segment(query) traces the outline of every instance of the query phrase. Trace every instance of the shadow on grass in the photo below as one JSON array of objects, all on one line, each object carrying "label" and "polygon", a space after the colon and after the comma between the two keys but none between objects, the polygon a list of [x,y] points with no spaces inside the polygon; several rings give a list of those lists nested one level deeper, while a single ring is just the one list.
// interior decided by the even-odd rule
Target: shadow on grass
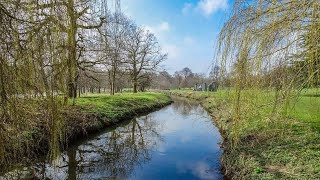
[{"label": "shadow on grass", "polygon": [[320,97],[320,94],[305,94],[301,96],[308,97]]}]

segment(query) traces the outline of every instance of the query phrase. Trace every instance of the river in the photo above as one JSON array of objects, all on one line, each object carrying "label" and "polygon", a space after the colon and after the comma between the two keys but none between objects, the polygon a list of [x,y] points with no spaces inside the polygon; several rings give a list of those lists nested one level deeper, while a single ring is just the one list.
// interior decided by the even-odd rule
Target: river
[{"label": "river", "polygon": [[52,162],[48,163],[45,159],[39,160],[28,168],[24,168],[24,171],[15,171],[8,173],[0,178],[16,179],[17,172],[24,176],[32,174],[40,179],[133,179],[144,179],[148,180],[165,179],[224,179],[221,169],[220,159],[223,152],[219,145],[223,141],[218,129],[206,111],[197,103],[179,98],[172,104],[158,111],[130,120],[126,121],[119,125],[108,129],[98,134],[92,135],[85,139],[76,142]]}]

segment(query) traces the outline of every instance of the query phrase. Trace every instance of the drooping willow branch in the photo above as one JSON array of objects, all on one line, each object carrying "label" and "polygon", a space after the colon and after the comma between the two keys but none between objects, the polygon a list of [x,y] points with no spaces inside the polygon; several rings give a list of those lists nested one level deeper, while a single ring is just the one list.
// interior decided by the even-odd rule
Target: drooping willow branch
[{"label": "drooping willow branch", "polygon": [[[220,61],[225,77],[232,81],[235,90],[234,103],[234,115],[235,119],[240,121],[243,115],[241,105],[244,98],[250,98],[245,96],[245,90],[252,89],[270,89],[276,91],[270,95],[276,99],[271,102],[278,103],[284,103],[273,106],[276,107],[280,106],[285,110],[289,101],[294,97],[292,94],[305,87],[318,87],[320,84],[320,11],[320,4],[318,0],[249,0],[236,0],[230,17],[224,25],[219,36],[219,41],[216,58]],[[294,96],[300,95],[297,92]],[[281,107],[276,110],[280,111]]]}]

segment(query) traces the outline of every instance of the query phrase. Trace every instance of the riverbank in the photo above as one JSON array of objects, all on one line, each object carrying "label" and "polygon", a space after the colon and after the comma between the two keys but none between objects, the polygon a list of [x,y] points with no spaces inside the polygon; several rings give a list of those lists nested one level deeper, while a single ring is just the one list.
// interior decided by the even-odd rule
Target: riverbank
[{"label": "riverbank", "polygon": [[[245,113],[246,118],[242,118],[235,128],[232,116],[232,102],[229,92],[225,91],[214,92],[170,91],[169,95],[184,97],[198,100],[211,115],[220,129],[224,138],[224,153],[221,161],[226,175],[232,179],[320,179],[320,144],[319,111],[316,111],[319,105],[313,103],[319,103],[318,99],[313,99],[309,100],[303,96],[296,102],[296,106],[300,109],[291,110],[288,117],[279,116],[271,117],[267,115],[270,107],[261,106],[259,110],[252,112],[250,106],[254,105],[258,107],[264,104],[264,98],[258,98],[260,102],[247,99],[243,104],[243,109],[249,111]],[[312,98],[318,98],[318,96],[312,96]],[[235,141],[235,138],[237,143],[231,143]]]},{"label": "riverbank", "polygon": [[18,130],[11,129],[12,131],[19,132],[19,136],[13,136],[8,139],[6,144],[2,144],[2,148],[6,150],[4,160],[1,164],[2,167],[14,162],[21,163],[26,162],[31,159],[40,155],[47,154],[49,149],[55,152],[55,150],[52,144],[53,138],[52,136],[61,136],[60,139],[64,139],[63,144],[70,144],[75,140],[88,134],[97,132],[109,126],[114,125],[123,120],[127,120],[139,115],[150,112],[165,106],[172,102],[170,98],[166,95],[158,93],[139,93],[137,94],[118,94],[114,96],[104,95],[91,95],[78,98],[75,106],[68,105],[62,109],[58,109],[56,113],[56,120],[53,122],[48,122],[44,121],[45,113],[41,111],[40,103],[24,103],[26,107],[30,108],[30,114],[26,115],[25,117],[32,120],[32,124],[29,126],[19,126]]},{"label": "riverbank", "polygon": [[177,97],[172,99],[175,101],[171,104],[154,112],[145,114],[136,118],[119,123],[98,133],[93,134],[86,138],[79,139],[56,157],[54,163],[50,163],[45,159],[39,158],[27,167],[17,172],[13,171],[2,176],[0,174],[0,179],[22,179],[21,174],[30,174],[33,172],[35,179],[126,179],[149,179],[153,180],[162,179],[223,179],[223,174],[221,170],[220,159],[223,151],[219,147],[219,143],[222,138],[217,127],[213,123],[209,114],[195,101]]},{"label": "riverbank", "polygon": [[157,93],[139,93],[135,94],[129,93],[127,94],[116,94],[115,96],[103,95],[91,95],[78,98],[75,106],[69,106],[65,114],[66,117],[69,121],[68,127],[71,129],[67,129],[69,139],[73,139],[80,135],[84,135],[91,132],[94,132],[102,128],[109,126],[114,125],[124,120],[130,119],[141,114],[148,113],[161,108],[171,103],[172,101],[169,97],[163,94]]}]

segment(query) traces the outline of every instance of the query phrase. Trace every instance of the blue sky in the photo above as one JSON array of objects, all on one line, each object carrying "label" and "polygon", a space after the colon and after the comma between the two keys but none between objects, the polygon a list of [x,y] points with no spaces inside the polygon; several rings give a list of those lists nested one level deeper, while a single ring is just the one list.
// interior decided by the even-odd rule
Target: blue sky
[{"label": "blue sky", "polygon": [[163,64],[163,68],[172,73],[185,67],[190,67],[195,73],[208,73],[213,62],[214,46],[219,32],[228,13],[232,7],[231,0],[122,0],[121,4],[123,12],[134,20],[137,24],[145,27],[155,34],[164,52],[168,52],[168,58]]}]

